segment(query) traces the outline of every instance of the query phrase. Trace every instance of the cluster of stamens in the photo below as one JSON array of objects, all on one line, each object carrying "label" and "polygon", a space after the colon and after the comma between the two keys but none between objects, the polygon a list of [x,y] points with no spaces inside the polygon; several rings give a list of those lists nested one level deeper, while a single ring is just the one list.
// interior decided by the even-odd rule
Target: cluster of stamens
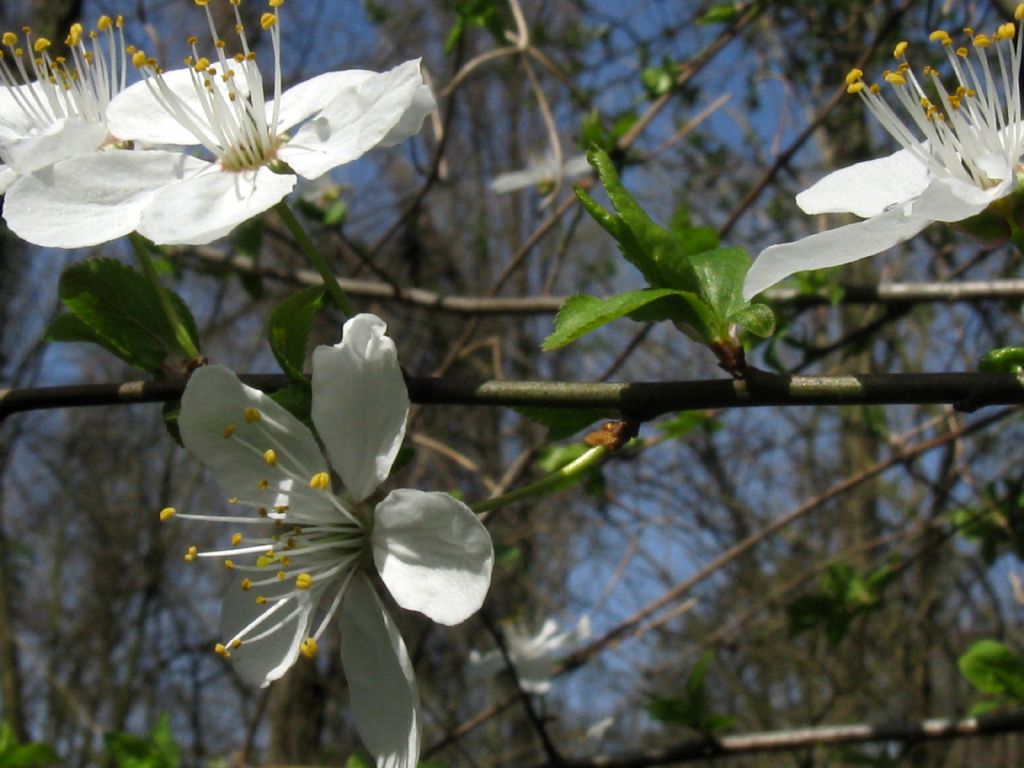
[{"label": "cluster of stamens", "polygon": [[[338,608],[347,585],[366,549],[366,531],[355,510],[331,491],[330,475],[324,470],[302,478],[290,468],[297,463],[280,442],[273,439],[273,428],[280,426],[255,407],[243,409],[239,426],[229,422],[223,429],[223,439],[241,443],[262,469],[253,496],[268,495],[265,503],[231,497],[228,504],[255,509],[256,516],[178,514],[171,506],[160,511],[160,521],[178,518],[269,528],[269,533],[251,538],[238,530],[232,531],[230,548],[203,552],[191,545],[183,557],[188,563],[202,557],[223,559],[225,568],[244,575],[237,587],[265,609],[247,626],[215,646],[215,652],[226,658],[244,643],[257,641],[274,633],[305,610],[326,592],[337,590],[317,628],[303,642],[299,651],[311,658],[316,652],[318,640]],[[311,512],[291,504],[271,503],[270,497],[300,486],[310,491],[289,491],[294,497],[312,493],[319,502]],[[276,447],[262,447],[256,440],[274,441]],[[251,563],[243,563],[238,557],[256,557]]]},{"label": "cluster of stamens", "polygon": [[[224,168],[231,170],[253,169],[274,161],[276,152],[284,139],[277,132],[279,99],[281,91],[279,9],[285,0],[267,0],[272,11],[261,15],[260,27],[271,34],[274,56],[274,102],[272,112],[268,117],[262,77],[247,39],[239,10],[241,0],[227,0],[234,8],[235,22],[234,29],[242,50],[230,56],[226,53],[227,43],[218,34],[207,0],[194,0],[195,4],[205,9],[215,51],[216,63],[198,52],[198,36],[190,36],[187,42],[193,53],[183,60],[190,73],[202,114],[198,114],[166,85],[158,63],[142,50],[133,51],[132,62],[142,73],[155,99],[183,125],[195,135],[196,139],[216,156]],[[245,86],[239,86],[239,72]]]},{"label": "cluster of stamens", "polygon": [[[65,41],[70,57],[50,55],[52,42],[44,37],[34,37],[30,27],[22,27],[24,46],[16,33],[8,31],[0,35],[0,86],[6,87],[22,112],[36,127],[45,127],[57,119],[74,117],[93,122],[103,122],[108,103],[126,86],[126,50],[123,33],[123,17],[112,18],[105,15],[99,18],[95,30],[86,31],[81,23],[72,24]],[[101,43],[106,40],[106,52]]]},{"label": "cluster of stamens", "polygon": [[[958,85],[948,90],[935,67],[924,66],[919,80],[905,58],[909,45],[905,40],[894,47],[893,56],[899,62],[895,69],[883,72],[882,80],[888,84],[923,137],[923,143],[884,100],[880,84],[865,83],[863,70],[853,68],[846,77],[847,92],[860,95],[868,108],[897,141],[937,175],[949,175],[982,188],[989,187],[1002,180],[990,178],[978,160],[989,157],[1002,157],[1015,164],[1024,144],[1024,129],[1021,125],[1021,104],[1018,80],[1024,43],[1024,30],[1011,21],[999,26],[993,34],[985,35],[967,27],[963,31],[969,45],[956,46],[952,36],[941,30],[930,33],[929,40],[942,46]],[[1015,20],[1024,20],[1023,2],[1015,10]],[[993,52],[998,63],[997,68],[990,65]]]}]

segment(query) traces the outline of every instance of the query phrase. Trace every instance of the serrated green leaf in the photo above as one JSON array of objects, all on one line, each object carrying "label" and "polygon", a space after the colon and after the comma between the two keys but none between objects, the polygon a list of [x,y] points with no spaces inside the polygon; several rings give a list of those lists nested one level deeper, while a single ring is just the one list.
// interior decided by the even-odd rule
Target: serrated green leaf
[{"label": "serrated green leaf", "polygon": [[[47,329],[76,341],[94,341],[135,367],[153,373],[160,373],[166,364],[176,364],[185,358],[172,328],[160,308],[160,301],[155,289],[145,277],[122,263],[108,259],[91,259],[71,266],[62,274],[59,284],[59,297],[79,323],[60,319],[56,328]],[[184,302],[171,292],[170,297],[194,344],[198,345],[198,333],[192,316]],[[94,338],[85,339],[84,326]]]},{"label": "serrated green leaf", "polygon": [[1007,696],[1018,703],[1024,703],[1024,659],[1001,642],[993,639],[983,639],[972,645],[958,660],[958,667],[965,678],[978,690],[984,693]]},{"label": "serrated green leaf", "polygon": [[584,410],[561,408],[531,407],[525,406],[514,409],[531,420],[548,428],[547,441],[558,441],[570,437],[588,426],[601,419],[614,418],[616,414],[600,410]]},{"label": "serrated green leaf", "polygon": [[986,372],[998,372],[1020,374],[1024,369],[1024,347],[1005,347],[991,350],[983,355],[979,361],[979,370]]},{"label": "serrated green leaf", "polygon": [[91,328],[76,316],[69,313],[65,313],[56,317],[45,330],[43,336],[44,340],[51,342],[88,342],[102,344],[102,340],[98,338]]},{"label": "serrated green leaf", "polygon": [[311,387],[309,381],[304,380],[295,382],[272,393],[270,397],[306,425],[312,427],[311,412]]},{"label": "serrated green leaf", "polygon": [[[542,349],[549,351],[563,347],[584,335],[608,323],[625,316],[630,316],[640,321],[653,321],[671,319],[682,322],[689,321],[692,313],[686,308],[689,302],[700,302],[695,297],[676,290],[651,288],[628,292],[605,299],[580,294],[569,298],[562,306],[555,318],[555,331],[542,343]],[[673,299],[673,303],[666,303],[666,299]]]},{"label": "serrated green leaf", "polygon": [[270,317],[268,332],[269,342],[273,353],[283,371],[294,381],[305,381],[303,369],[314,316],[323,306],[324,286],[314,286],[299,291],[286,299],[277,306]]}]

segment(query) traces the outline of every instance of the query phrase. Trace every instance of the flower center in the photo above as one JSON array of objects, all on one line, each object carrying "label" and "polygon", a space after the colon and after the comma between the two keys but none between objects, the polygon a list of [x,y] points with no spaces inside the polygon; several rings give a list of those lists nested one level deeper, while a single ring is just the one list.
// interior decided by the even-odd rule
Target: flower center
[{"label": "flower center", "polygon": [[[18,34],[6,31],[0,38],[4,50],[0,48],[0,86],[6,89],[33,129],[42,130],[59,119],[76,118],[97,123],[104,123],[107,106],[117,93],[125,88],[127,68],[122,16],[114,18],[104,15],[98,19],[96,30],[87,31],[78,23],[72,25],[65,41],[70,57],[50,56],[51,41],[43,37],[34,37],[31,28],[23,27],[24,47],[20,44]],[[105,38],[106,50],[102,44]]]},{"label": "flower center", "polygon": [[191,76],[193,95],[187,99],[170,88],[157,64],[142,51],[134,52],[132,62],[139,68],[157,101],[197,138],[199,142],[215,155],[224,169],[234,171],[253,169],[273,162],[284,139],[278,132],[278,105],[281,91],[279,9],[285,0],[267,0],[272,12],[264,13],[260,20],[261,28],[270,33],[273,48],[274,68],[273,102],[270,111],[264,93],[264,82],[247,39],[239,10],[241,0],[228,0],[233,7],[235,22],[234,29],[242,50],[230,57],[225,51],[227,44],[219,35],[207,0],[193,0],[197,5],[204,8],[215,51],[214,61],[199,54],[197,36],[187,39],[192,52],[184,62]]},{"label": "flower center", "polygon": [[[991,35],[980,34],[967,27],[963,31],[969,45],[955,47],[952,36],[941,30],[931,33],[929,40],[942,45],[957,85],[949,90],[934,67],[926,66],[917,77],[905,57],[909,44],[904,41],[896,45],[892,55],[899,63],[896,69],[884,72],[882,79],[889,85],[924,141],[898,116],[883,97],[881,85],[864,83],[862,70],[854,69],[846,76],[847,91],[859,95],[872,113],[893,137],[936,176],[957,179],[984,189],[999,185],[1013,173],[1024,148],[1024,126],[1021,121],[1021,103],[1018,77],[1024,45],[1024,28],[1007,21]],[[1023,3],[1017,6],[1014,16],[1018,22],[1024,19]]]}]

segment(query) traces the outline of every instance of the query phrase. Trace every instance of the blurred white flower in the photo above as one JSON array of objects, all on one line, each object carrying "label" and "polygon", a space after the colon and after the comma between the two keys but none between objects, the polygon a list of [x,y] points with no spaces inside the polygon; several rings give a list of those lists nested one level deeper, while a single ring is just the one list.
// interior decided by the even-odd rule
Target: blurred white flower
[{"label": "blurred white flower", "polygon": [[[230,494],[229,504],[255,513],[225,516],[178,514],[170,507],[160,515],[236,525],[229,549],[202,552],[191,546],[185,558],[219,558],[238,577],[223,601],[219,654],[230,659],[243,679],[265,685],[282,676],[301,655],[315,656],[319,639],[336,616],[341,625],[341,653],[354,715],[362,740],[381,766],[416,768],[419,752],[421,720],[418,690],[405,645],[365,571],[371,562],[397,603],[446,625],[459,624],[479,609],[489,587],[494,553],[488,532],[469,508],[447,494],[396,489],[374,505],[365,501],[387,477],[404,435],[409,402],[395,347],[381,318],[361,313],[345,323],[342,343],[314,351],[312,383],[312,420],[347,491],[345,498],[332,492],[328,464],[309,429],[265,394],[241,383],[227,367],[205,365],[192,375],[183,397],[179,425],[184,446],[210,469]],[[257,535],[242,534],[245,528],[264,529]]]},{"label": "blurred white flower", "polygon": [[[966,30],[969,46],[956,47],[951,36],[943,31],[932,32],[930,39],[943,47],[957,85],[948,90],[935,68],[926,65],[919,80],[906,60],[907,42],[900,42],[894,50],[897,68],[882,75],[923,139],[919,139],[881,95],[881,85],[864,83],[862,70],[853,69],[846,78],[849,93],[857,93],[871,112],[904,149],[886,157],[856,164],[830,174],[796,197],[797,204],[808,214],[850,212],[866,220],[812,235],[799,241],[769,247],[759,255],[746,277],[743,292],[747,299],[796,272],[840,265],[874,255],[919,233],[932,221],[957,222],[969,218],[1015,190],[1024,144],[1019,78],[1024,44],[1024,30],[1007,21],[990,36]],[[1015,10],[1016,21],[1024,20],[1024,3]]]},{"label": "blurred white flower", "polygon": [[[522,689],[530,693],[545,694],[550,690],[552,674],[562,654],[574,645],[591,636],[589,616],[582,616],[575,628],[559,633],[557,621],[546,619],[539,631],[535,632],[522,625],[512,624],[505,628],[504,637],[507,650]],[[470,652],[469,669],[471,677],[480,678],[495,675],[505,668],[505,660],[499,648],[482,654],[474,650]]]},{"label": "blurred white flower", "polygon": [[543,190],[561,180],[571,180],[591,173],[591,167],[584,155],[573,156],[564,163],[559,170],[553,155],[550,151],[541,157],[533,158],[525,169],[500,174],[491,181],[490,188],[493,192],[501,194],[529,187],[539,187]]}]

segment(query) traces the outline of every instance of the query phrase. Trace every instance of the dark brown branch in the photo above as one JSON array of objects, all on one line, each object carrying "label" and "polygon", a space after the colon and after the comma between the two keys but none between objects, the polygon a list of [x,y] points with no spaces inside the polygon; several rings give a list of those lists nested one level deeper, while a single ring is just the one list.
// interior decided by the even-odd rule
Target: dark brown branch
[{"label": "dark brown branch", "polygon": [[819,726],[776,731],[724,736],[717,739],[708,737],[687,740],[670,747],[633,753],[565,761],[566,768],[638,768],[719,757],[728,757],[754,753],[766,753],[809,748],[813,746],[894,742],[901,743],[914,743],[976,737],[1024,731],[1024,710],[964,719],[940,718],[911,722]]},{"label": "dark brown branch", "polygon": [[[752,382],[727,379],[665,382],[611,383],[515,381],[473,381],[426,377],[410,377],[407,381],[411,400],[418,404],[505,407],[529,406],[601,411],[643,422],[668,412],[727,407],[929,404],[951,404],[964,411],[988,405],[1024,403],[1024,384],[1016,375],[999,373],[929,373],[828,376],[782,376],[751,370]],[[180,398],[186,382],[164,380],[0,390],[0,420],[15,412],[58,408],[173,401]],[[240,376],[245,382],[270,392],[289,383],[283,375],[249,374]]]}]

